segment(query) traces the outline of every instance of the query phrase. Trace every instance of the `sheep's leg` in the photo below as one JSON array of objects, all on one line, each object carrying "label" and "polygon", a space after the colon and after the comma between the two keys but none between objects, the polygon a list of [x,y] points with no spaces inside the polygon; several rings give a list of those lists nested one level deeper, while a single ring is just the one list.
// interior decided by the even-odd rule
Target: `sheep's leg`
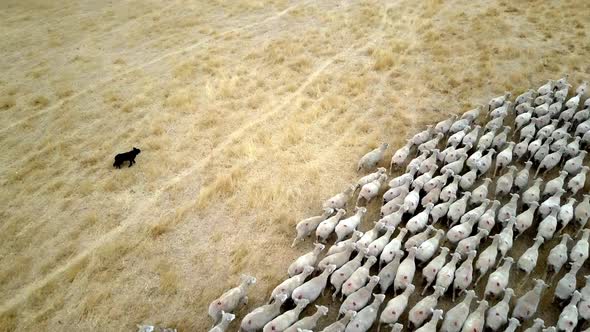
[{"label": "sheep's leg", "polygon": [[487,272],[488,271],[484,271],[482,274],[480,270],[480,274],[476,280],[474,284],[474,288],[476,286],[481,279]]},{"label": "sheep's leg", "polygon": [[432,282],[431,280],[424,288],[421,294],[422,295],[424,295],[427,289],[431,286]]},{"label": "sheep's leg", "polygon": [[534,178],[536,178],[537,177],[539,172],[541,169],[541,164],[537,169],[535,173]]},{"label": "sheep's leg", "polygon": [[454,304],[455,300],[455,293],[456,289],[453,287],[451,291],[452,293],[452,301]]},{"label": "sheep's leg", "polygon": [[332,296],[333,301],[337,300],[336,299],[337,294],[339,293],[340,289],[335,287],[335,291]]}]

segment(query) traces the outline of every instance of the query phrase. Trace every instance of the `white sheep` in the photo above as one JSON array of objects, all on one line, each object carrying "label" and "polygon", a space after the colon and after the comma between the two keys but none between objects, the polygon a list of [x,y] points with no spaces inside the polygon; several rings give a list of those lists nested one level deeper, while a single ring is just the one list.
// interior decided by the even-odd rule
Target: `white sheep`
[{"label": "white sheep", "polygon": [[345,208],[347,203],[353,196],[356,189],[356,186],[353,185],[348,187],[342,192],[330,198],[323,203],[322,208],[331,208],[336,210]]},{"label": "white sheep", "polygon": [[492,146],[493,140],[495,136],[496,129],[493,129],[481,136],[478,142],[477,148],[480,149],[486,150]]},{"label": "white sheep", "polygon": [[367,306],[360,311],[358,313],[347,326],[345,332],[364,332],[368,331],[373,324],[377,316],[379,309],[385,298],[385,294],[374,294],[374,301],[368,306]]},{"label": "white sheep", "polygon": [[569,304],[563,309],[559,317],[557,325],[558,329],[570,332],[574,331],[578,324],[578,304],[582,297],[581,293],[576,290],[573,294]]},{"label": "white sheep", "polygon": [[[257,331],[261,329],[269,322],[276,317],[281,313],[281,307],[286,300],[290,297],[290,291],[289,294],[285,293],[278,293],[273,296],[274,301],[273,303],[264,305],[255,309],[246,315],[243,319],[240,326],[241,331],[248,332],[252,332]],[[297,278],[297,276],[293,278]]]},{"label": "white sheep", "polygon": [[326,256],[328,256],[345,251],[346,251],[347,245],[356,243],[363,235],[365,233],[363,233],[359,231],[354,231],[352,235],[349,239],[336,243],[329,248],[326,254]]},{"label": "white sheep", "polygon": [[495,109],[501,106],[512,96],[511,92],[506,92],[505,94],[491,99],[488,104],[489,108],[490,111]]},{"label": "white sheep", "polygon": [[499,150],[506,144],[508,135],[509,131],[510,133],[511,127],[509,126],[503,126],[503,131],[499,134],[495,136],[492,142],[492,148]]},{"label": "white sheep", "polygon": [[341,290],[343,283],[362,265],[362,261],[366,253],[367,249],[361,249],[353,259],[347,262],[339,268],[331,275],[330,282],[334,288],[334,292],[332,296],[333,300],[335,300],[337,295]]},{"label": "white sheep", "polygon": [[449,248],[441,247],[441,251],[439,255],[433,259],[423,268],[422,273],[424,280],[426,284],[424,288],[424,293],[426,289],[428,289],[435,280],[439,272],[446,262],[446,258],[450,252]]},{"label": "white sheep", "polygon": [[416,257],[419,261],[423,262],[427,262],[431,259],[434,254],[438,249],[441,240],[444,235],[444,230],[437,230],[436,234],[432,237],[424,242],[417,248]]},{"label": "white sheep", "polygon": [[378,275],[379,279],[379,283],[382,293],[386,293],[388,289],[393,283],[402,258],[404,254],[402,250],[396,250],[394,254],[394,258],[388,263],[384,266],[380,267],[380,271]]},{"label": "white sheep", "polygon": [[323,329],[322,332],[341,332],[345,331],[346,327],[353,318],[357,315],[357,311],[348,311],[344,316],[344,317],[337,321],[331,324]]},{"label": "white sheep", "polygon": [[481,203],[487,198],[489,185],[492,181],[492,179],[490,178],[485,178],[480,186],[479,186],[472,191],[471,199],[471,203],[476,204]]},{"label": "white sheep", "polygon": [[321,242],[326,242],[327,238],[333,233],[336,227],[341,219],[347,212],[343,209],[339,209],[335,215],[321,222],[318,226],[316,230],[316,241]]},{"label": "white sheep", "polygon": [[479,272],[479,276],[473,285],[477,285],[479,281],[487,272],[491,267],[495,266],[498,250],[498,245],[500,238],[498,234],[489,237],[493,239],[491,244],[487,248],[481,252],[476,261],[475,266]]},{"label": "white sheep", "polygon": [[367,284],[360,288],[356,291],[346,297],[339,309],[339,316],[345,314],[348,310],[358,311],[363,308],[367,305],[371,297],[372,292],[375,287],[378,283],[380,279],[378,276],[371,276]]},{"label": "white sheep", "polygon": [[503,264],[493,272],[490,275],[487,282],[484,293],[484,298],[490,295],[497,297],[501,295],[505,290],[509,282],[510,272],[511,267],[514,261],[511,257],[506,257]]},{"label": "white sheep", "polygon": [[541,189],[540,189],[542,182],[543,184],[543,179],[541,178],[536,178],[533,183],[522,195],[522,203],[528,205],[529,205],[533,202],[539,202],[541,194]]},{"label": "white sheep", "polygon": [[462,119],[466,119],[472,122],[478,118],[479,118],[481,110],[483,106],[482,105],[478,105],[476,108],[465,112],[461,117]]},{"label": "white sheep", "polygon": [[356,270],[352,274],[342,285],[342,295],[347,296],[355,292],[366,284],[369,278],[370,268],[377,262],[377,258],[373,256],[369,256],[366,262]]},{"label": "white sheep", "polygon": [[412,144],[413,143],[409,142],[401,148],[396,151],[393,155],[390,164],[390,172],[395,168],[393,167],[401,168],[406,161],[409,155],[411,150]]},{"label": "white sheep", "polygon": [[507,116],[510,109],[511,109],[512,103],[509,101],[505,101],[505,102],[503,105],[492,110],[489,114],[491,118],[496,118],[502,116]]},{"label": "white sheep", "polygon": [[452,146],[456,147],[460,145],[463,140],[471,128],[467,126],[456,132],[447,139],[447,146]]},{"label": "white sheep", "polygon": [[429,219],[429,215],[434,206],[432,203],[428,203],[424,210],[417,214],[409,220],[406,224],[406,229],[414,234],[423,230],[427,225]]},{"label": "white sheep", "polygon": [[431,320],[415,331],[418,332],[436,332],[437,330],[437,325],[439,320],[442,319],[443,315],[443,310],[439,309],[435,310],[433,308],[432,313],[432,315]]},{"label": "white sheep", "polygon": [[225,292],[220,297],[216,299],[209,305],[208,312],[209,316],[214,320],[214,324],[217,324],[222,317],[222,312],[230,313],[234,311],[238,306],[247,304],[248,300],[247,293],[248,288],[256,283],[256,278],[248,275],[242,275],[240,285]]},{"label": "white sheep", "polygon": [[545,328],[544,322],[543,320],[539,318],[535,318],[533,321],[533,325],[524,331],[525,332],[541,332],[541,329]]},{"label": "white sheep", "polygon": [[550,214],[543,219],[538,226],[537,237],[541,236],[546,240],[552,239],[555,232],[557,228],[557,214],[559,211],[559,207],[551,206],[551,210]]},{"label": "white sheep", "polygon": [[430,139],[434,130],[434,128],[432,125],[428,125],[426,130],[423,131],[415,135],[408,141],[417,146],[425,142]]},{"label": "white sheep", "polygon": [[482,332],[484,327],[485,321],[485,312],[489,306],[488,302],[485,300],[481,300],[483,301],[478,301],[478,306],[475,311],[470,314],[465,321],[462,327],[461,332]]},{"label": "white sheep", "polygon": [[430,237],[433,232],[437,231],[437,229],[431,225],[430,225],[422,232],[414,235],[407,240],[404,244],[404,250],[408,250],[413,247],[418,247],[425,241]]},{"label": "white sheep", "polygon": [[518,299],[515,307],[513,311],[512,316],[520,320],[527,320],[533,317],[537,310],[543,288],[548,286],[543,280],[537,279],[533,279],[535,286],[530,290]]},{"label": "white sheep", "polygon": [[[310,266],[305,266],[302,273],[296,275],[292,277],[287,279],[277,286],[275,288],[271,293],[271,297],[269,303],[274,300],[276,301],[281,295],[286,295],[289,299],[294,289],[300,286],[305,282],[306,278],[310,276],[314,271],[314,267]],[[260,328],[270,320],[269,318]]]},{"label": "white sheep", "polygon": [[568,241],[572,240],[569,234],[562,234],[562,239],[559,244],[552,248],[547,258],[547,268],[548,272],[553,272],[552,278],[559,273],[563,265],[567,262],[568,258],[568,250],[567,245]]},{"label": "white sheep", "polygon": [[296,332],[311,331],[316,328],[317,323],[321,317],[328,315],[328,308],[324,306],[320,306],[316,305],[316,312],[312,315],[304,318],[298,321],[285,330],[283,332]]},{"label": "white sheep", "polygon": [[584,228],[587,223],[589,218],[590,218],[590,195],[584,193],[582,202],[579,203],[576,207],[574,211],[575,220],[578,225],[579,229],[577,233],[577,234],[581,233],[579,232]]},{"label": "white sheep", "polygon": [[406,309],[410,295],[414,293],[415,287],[413,284],[409,284],[402,293],[389,300],[380,316],[379,323],[379,329],[381,324],[388,324],[390,325],[395,324]]},{"label": "white sheep", "polygon": [[331,216],[334,210],[330,208],[325,208],[323,214],[319,216],[315,216],[304,219],[297,223],[296,228],[297,235],[292,244],[291,247],[293,247],[299,242],[304,241],[306,237],[310,236],[317,228],[320,223],[325,220],[330,216]]},{"label": "white sheep", "polygon": [[550,214],[552,209],[556,209],[558,213],[560,207],[560,203],[561,197],[566,191],[563,189],[558,189],[558,191],[541,203],[540,207],[539,208],[539,212],[542,218],[544,218],[548,215]]},{"label": "white sheep", "polygon": [[442,267],[437,276],[435,285],[435,289],[439,287],[445,292],[452,283],[453,281],[456,269],[456,266],[461,257],[460,253],[453,253],[450,261]]},{"label": "white sheep", "polygon": [[466,238],[462,240],[458,243],[455,251],[465,257],[471,250],[477,250],[482,239],[488,236],[489,232],[485,229],[478,229],[478,232],[476,234]]},{"label": "white sheep", "polygon": [[466,146],[470,145],[470,149],[476,145],[479,135],[481,127],[480,125],[476,125],[469,133],[464,136],[462,141],[461,143]]},{"label": "white sheep", "polygon": [[578,202],[576,201],[575,197],[570,197],[566,203],[566,204],[562,205],[560,208],[558,215],[558,221],[562,226],[558,232],[559,233],[561,233],[574,217],[574,203]]},{"label": "white sheep", "polygon": [[530,169],[532,165],[532,161],[527,161],[526,163],[525,161],[525,166],[522,170],[518,172],[514,180],[514,186],[518,189],[516,190],[521,191],[528,184]]},{"label": "white sheep", "polygon": [[449,206],[448,212],[447,214],[448,218],[452,221],[451,225],[452,225],[459,221],[461,217],[465,212],[467,207],[467,205],[471,196],[471,192],[465,192],[461,198],[457,200]]},{"label": "white sheep", "polygon": [[441,133],[446,134],[450,129],[452,125],[456,120],[458,116],[457,115],[453,115],[449,118],[441,121],[435,125],[434,130],[437,133]]},{"label": "white sheep", "polygon": [[386,226],[386,233],[369,244],[368,249],[368,255],[373,256],[379,256],[383,250],[386,245],[388,244],[391,237],[396,227],[392,226],[388,226],[390,225]]},{"label": "white sheep", "polygon": [[397,293],[397,290],[401,289],[402,290],[408,287],[408,285],[412,284],[416,268],[415,263],[416,247],[413,247],[408,250],[409,254],[400,264],[397,270],[396,275],[394,281],[394,293]]},{"label": "white sheep", "polygon": [[577,273],[584,264],[577,262],[579,263],[573,263],[570,271],[563,276],[558,282],[555,288],[554,295],[554,299],[556,298],[560,300],[560,301],[564,301],[570,298],[576,289],[577,277]]},{"label": "white sheep", "polygon": [[[495,196],[498,197],[505,195],[511,192],[514,181],[514,177],[517,170],[517,167],[513,165],[509,165],[506,173],[499,177],[496,182]],[[497,169],[504,167],[510,163],[510,160],[506,163],[501,161],[499,154],[496,165],[496,169],[494,173],[494,177]],[[512,153],[510,152],[509,157],[511,159]]]},{"label": "white sheep", "polygon": [[503,168],[507,166],[512,162],[513,150],[515,143],[513,142],[509,142],[507,147],[498,154],[494,171],[494,176],[495,176],[498,170]]},{"label": "white sheep", "polygon": [[306,266],[310,266],[314,267],[320,254],[324,249],[325,245],[319,243],[315,243],[313,250],[299,257],[289,266],[288,271],[289,276],[292,277],[303,272]]},{"label": "white sheep", "polygon": [[335,230],[337,237],[336,243],[338,243],[345,239],[347,236],[355,232],[357,228],[361,223],[363,218],[367,211],[366,207],[361,207],[356,209],[356,213],[352,216],[348,218],[342,220],[335,226]]},{"label": "white sheep", "polygon": [[510,307],[510,300],[514,293],[513,289],[507,288],[505,292],[502,300],[495,305],[490,308],[487,312],[485,325],[493,331],[497,331],[504,325],[508,322],[508,314]]},{"label": "white sheep", "polygon": [[379,178],[371,182],[364,185],[361,189],[358,196],[357,201],[357,207],[362,197],[365,201],[367,205],[373,198],[377,196],[382,186],[387,179],[387,174],[381,174]]},{"label": "white sheep", "polygon": [[534,237],[535,243],[525,251],[517,261],[517,265],[520,269],[526,273],[526,277],[522,279],[524,284],[530,274],[536,266],[539,253],[539,247],[543,244],[545,239],[540,236]]},{"label": "white sheep", "polygon": [[457,175],[453,175],[453,181],[449,184],[443,188],[440,194],[440,200],[444,202],[448,202],[453,194],[456,197],[461,176]]},{"label": "white sheep", "polygon": [[375,172],[369,174],[362,177],[357,181],[356,188],[361,188],[365,185],[378,179],[382,174],[386,174],[387,170],[383,167],[379,167]]},{"label": "white sheep", "polygon": [[485,174],[491,168],[493,156],[494,155],[496,151],[493,149],[489,149],[487,154],[486,154],[481,158],[477,161],[475,166],[480,174]]},{"label": "white sheep", "polygon": [[543,151],[547,151],[542,153],[545,155],[540,159],[539,165],[535,173],[535,178],[542,169],[545,173],[551,170],[558,165],[565,151],[565,147],[561,147],[559,150],[552,153],[545,153],[549,151],[549,146],[543,144],[543,147],[539,149],[535,155],[535,160],[539,162],[540,156],[538,159],[537,156]]},{"label": "white sheep", "polygon": [[535,216],[535,212],[540,203],[532,201],[529,206],[528,209],[519,214],[516,218],[515,227],[518,232],[515,238],[517,238],[525,232],[532,224]]},{"label": "white sheep", "polygon": [[471,290],[468,290],[465,297],[462,302],[450,309],[447,313],[441,327],[441,332],[460,332],[463,325],[469,314],[471,303],[474,298],[476,298],[475,291]]},{"label": "white sheep", "polygon": [[558,177],[548,181],[545,185],[543,192],[543,196],[548,196],[553,195],[563,188],[565,181],[566,176],[567,177],[568,173],[564,171],[560,171]]},{"label": "white sheep", "polygon": [[527,152],[528,151],[528,147],[533,137],[530,135],[528,135],[521,141],[515,145],[513,149],[513,153],[516,157],[516,160],[520,160]]},{"label": "white sheep", "polygon": [[430,213],[432,220],[432,225],[436,224],[440,218],[441,218],[447,215],[450,205],[454,203],[456,199],[456,198],[455,194],[450,194],[450,198],[447,202],[443,202],[438,204],[434,206]]},{"label": "white sheep", "polygon": [[578,240],[572,249],[570,253],[570,261],[574,263],[578,263],[583,264],[589,256],[589,244],[588,240],[590,236],[590,229],[584,229],[582,232],[582,236],[580,240]]},{"label": "white sheep", "polygon": [[453,283],[452,296],[452,300],[454,303],[456,291],[459,291],[459,295],[463,292],[470,286],[473,279],[473,261],[477,253],[475,250],[471,250],[468,254],[467,258],[459,267],[455,272],[455,277]]},{"label": "white sheep", "polygon": [[295,308],[286,312],[267,323],[263,328],[263,332],[284,331],[290,326],[297,321],[301,313],[310,302],[306,299],[301,300],[295,300],[296,304]]},{"label": "white sheep", "polygon": [[519,200],[520,196],[520,195],[515,193],[511,193],[511,198],[509,202],[502,206],[498,212],[498,220],[502,222],[504,224],[511,218],[515,217],[516,215],[518,198]]},{"label": "white sheep", "polygon": [[388,143],[382,143],[379,147],[371,151],[366,154],[359,160],[357,168],[357,172],[361,170],[361,169],[366,170],[373,170],[382,159],[388,146]]},{"label": "white sheep", "polygon": [[311,302],[313,302],[323,293],[327,283],[327,280],[330,274],[335,271],[336,267],[335,265],[328,265],[321,274],[314,278],[306,282],[300,286],[294,289],[292,295],[293,300],[300,300],[305,299]]},{"label": "white sheep", "polygon": [[590,169],[590,167],[586,166],[583,166],[580,172],[569,180],[567,184],[567,187],[574,196],[580,189],[584,188],[586,180],[586,175]]},{"label": "white sheep", "polygon": [[401,248],[403,241],[408,232],[406,228],[401,228],[397,236],[383,248],[380,258],[379,265],[380,267],[385,264],[391,262],[396,254]]},{"label": "white sheep", "polygon": [[439,298],[444,294],[445,290],[443,287],[438,286],[434,286],[434,290],[433,294],[423,298],[412,307],[409,312],[408,319],[410,324],[415,328],[420,327],[432,314],[433,310],[437,305]]},{"label": "white sheep", "polygon": [[222,315],[221,322],[208,331],[211,332],[225,332],[229,326],[230,323],[235,319],[235,315],[230,313],[227,313],[222,311]]},{"label": "white sheep", "polygon": [[364,247],[357,243],[347,243],[343,251],[324,257],[318,264],[319,270],[325,270],[329,265],[333,265],[337,268],[342,266],[350,260],[351,253],[355,250],[359,250]]},{"label": "white sheep", "polygon": [[587,153],[586,151],[580,151],[578,155],[566,161],[563,168],[569,174],[577,174],[582,168],[584,159]]},{"label": "white sheep", "polygon": [[520,327],[521,324],[519,320],[515,318],[510,318],[509,320],[509,324],[505,330],[503,331],[506,332],[515,332],[518,327]]}]

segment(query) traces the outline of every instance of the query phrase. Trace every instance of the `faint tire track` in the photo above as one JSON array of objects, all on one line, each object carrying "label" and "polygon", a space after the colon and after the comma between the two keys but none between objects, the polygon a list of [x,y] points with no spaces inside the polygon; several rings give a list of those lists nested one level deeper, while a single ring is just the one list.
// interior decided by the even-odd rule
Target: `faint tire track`
[{"label": "faint tire track", "polygon": [[239,27],[227,30],[223,32],[219,33],[214,36],[209,36],[204,39],[178,50],[166,53],[151,60],[136,66],[118,74],[92,85],[78,92],[60,100],[54,104],[37,112],[34,114],[14,122],[4,128],[0,129],[0,133],[3,133],[47,113],[55,110],[62,106],[66,103],[120,78],[159,62],[175,55],[183,54],[201,46],[202,45],[211,41],[229,34],[242,31],[265,23],[280,18],[297,7],[306,4],[312,0],[307,0],[291,6],[278,13],[263,20],[252,23]]}]

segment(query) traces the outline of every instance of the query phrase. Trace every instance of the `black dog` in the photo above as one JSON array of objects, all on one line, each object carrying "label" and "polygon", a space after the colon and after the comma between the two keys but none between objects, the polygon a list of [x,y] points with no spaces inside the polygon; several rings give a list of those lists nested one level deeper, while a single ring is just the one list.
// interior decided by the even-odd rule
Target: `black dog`
[{"label": "black dog", "polygon": [[129,161],[129,167],[131,167],[135,162],[135,157],[142,151],[139,149],[134,147],[132,151],[127,152],[115,155],[115,161],[113,165],[114,167],[121,168],[121,166],[125,161]]}]

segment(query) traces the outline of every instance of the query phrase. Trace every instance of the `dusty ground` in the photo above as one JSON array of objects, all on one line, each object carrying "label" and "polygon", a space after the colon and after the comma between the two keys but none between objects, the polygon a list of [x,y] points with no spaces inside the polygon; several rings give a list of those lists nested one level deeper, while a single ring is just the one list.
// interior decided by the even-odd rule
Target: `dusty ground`
[{"label": "dusty ground", "polygon": [[[296,220],[318,213],[320,202],[356,179],[355,166],[359,156],[385,139],[394,149],[424,125],[467,110],[507,90],[517,93],[569,72],[572,83],[589,77],[587,22],[590,9],[584,1],[533,2],[443,1],[261,1],[253,0],[221,1],[7,1],[0,3],[0,69],[0,185],[0,331],[82,330],[129,331],[138,323],[153,323],[176,327],[181,331],[203,331],[211,324],[206,314],[208,303],[238,280],[240,272],[256,275],[260,282],[251,290],[250,305],[238,312],[239,318],[266,299],[271,289],[284,278],[289,262],[310,247],[289,248]],[[134,168],[112,169],[112,156],[136,146],[142,149]],[[543,312],[543,317],[553,324],[557,310]]]}]

